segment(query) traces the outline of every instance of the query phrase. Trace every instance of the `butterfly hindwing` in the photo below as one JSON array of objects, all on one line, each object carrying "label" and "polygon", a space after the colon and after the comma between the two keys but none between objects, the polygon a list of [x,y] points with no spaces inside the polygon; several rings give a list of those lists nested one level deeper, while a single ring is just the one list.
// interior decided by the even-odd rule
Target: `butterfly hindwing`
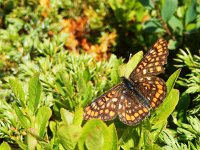
[{"label": "butterfly hindwing", "polygon": [[95,100],[89,105],[84,109],[84,119],[87,120],[91,119],[92,118],[97,118],[105,121],[106,120],[110,120],[114,119],[117,115],[117,109],[120,97],[121,97],[123,86],[122,84],[118,84],[118,85],[114,87],[108,91],[104,94],[99,97]]},{"label": "butterfly hindwing", "polygon": [[150,101],[151,108],[153,108],[153,109],[159,106],[163,101],[166,96],[167,92],[167,88],[165,82],[165,81],[160,78],[155,76],[150,76],[152,77],[148,77],[140,78],[140,79],[137,83],[137,88],[140,89],[140,90],[142,94],[146,99]]},{"label": "butterfly hindwing", "polygon": [[144,118],[148,117],[150,113],[149,108],[147,105],[142,104],[136,95],[130,91],[126,90],[123,93],[123,94],[120,99],[118,109],[118,114],[120,121],[121,121],[125,124],[130,125],[136,125],[140,123]]}]

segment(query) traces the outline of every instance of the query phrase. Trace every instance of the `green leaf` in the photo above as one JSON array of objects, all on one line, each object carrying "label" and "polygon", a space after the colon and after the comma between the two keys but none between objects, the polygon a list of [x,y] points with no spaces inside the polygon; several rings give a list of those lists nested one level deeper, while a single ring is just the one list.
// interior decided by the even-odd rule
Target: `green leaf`
[{"label": "green leaf", "polygon": [[102,130],[100,126],[100,128],[96,127],[97,128],[93,128],[91,131],[92,131],[87,137],[85,141],[86,148],[89,150],[93,150],[96,149],[98,150],[103,149],[104,142],[105,142],[103,135],[103,131]]},{"label": "green leaf", "polygon": [[72,79],[70,78],[69,74],[63,71],[61,75],[60,75],[63,82],[65,86],[64,90],[65,89],[66,96],[67,94],[70,98],[73,97],[73,96],[75,92],[74,91],[74,87],[72,83]]},{"label": "green leaf", "polygon": [[183,24],[181,21],[181,20],[174,16],[172,16],[168,22],[169,26],[173,29],[173,32],[175,32],[179,35],[182,35],[183,33],[183,27],[184,29]]},{"label": "green leaf", "polygon": [[187,23],[186,30],[186,31],[190,32],[194,32],[195,29],[196,31],[196,23],[189,23],[188,25]]},{"label": "green leaf", "polygon": [[42,88],[41,84],[39,80],[39,74],[37,73],[30,79],[29,84],[29,108],[33,111],[31,112],[36,112],[39,104],[40,102],[40,98],[42,90]]},{"label": "green leaf", "polygon": [[161,32],[165,32],[165,31],[162,26],[159,20],[154,18],[150,19],[143,24],[143,30],[146,32],[152,33],[153,32],[157,33]]},{"label": "green leaf", "polygon": [[17,116],[22,126],[27,129],[28,128],[30,127],[31,123],[29,118],[23,114],[23,113],[19,107],[15,104],[13,104],[13,106],[15,110]]},{"label": "green leaf", "polygon": [[142,149],[140,148],[144,145],[143,142],[143,132],[141,132],[141,127],[140,125],[136,127],[129,127],[129,126],[125,128],[125,129],[119,140],[118,145],[124,149],[130,149],[137,146],[139,150],[140,149]]},{"label": "green leaf", "polygon": [[61,143],[65,149],[70,150],[74,150],[79,139],[82,129],[80,126],[70,125],[61,125],[63,126],[59,127],[58,132],[58,138]]},{"label": "green leaf", "polygon": [[36,125],[38,131],[38,135],[41,137],[42,137],[46,134],[44,133],[48,130],[46,128],[48,124],[48,122],[52,114],[51,109],[48,107],[44,106],[40,108],[39,107],[38,112],[36,118],[36,123],[37,127]]},{"label": "green leaf", "polygon": [[140,2],[140,4],[141,2],[143,6],[150,9],[154,8],[154,4],[153,4],[152,0],[139,0]]},{"label": "green leaf", "polygon": [[106,129],[106,124],[100,120],[94,119],[89,120],[85,125],[84,125],[82,133],[78,144],[79,150],[84,150],[86,145],[87,149],[91,148],[90,149],[91,149],[94,148],[92,149],[97,149],[101,148],[102,150],[105,140],[104,141],[103,131],[107,130]]},{"label": "green leaf", "polygon": [[27,144],[25,144],[19,139],[20,140],[16,140],[16,142],[21,149],[23,150],[27,150],[28,148]]},{"label": "green leaf", "polygon": [[155,141],[161,132],[163,128],[167,123],[167,119],[174,110],[177,104],[178,104],[179,96],[179,91],[176,89],[172,89],[170,93],[169,93],[167,97],[164,101],[162,105],[159,107],[159,111],[157,111],[155,112],[155,116],[152,116],[151,122],[152,126],[152,137],[153,139],[154,137]]},{"label": "green leaf", "polygon": [[23,89],[22,84],[18,79],[10,79],[9,82],[12,90],[16,97],[19,102],[20,105],[24,108],[25,108],[26,101],[25,98],[25,94]]},{"label": "green leaf", "polygon": [[3,141],[0,146],[0,149],[3,150],[11,150],[11,148],[8,143]]},{"label": "green leaf", "polygon": [[165,0],[165,4],[164,2],[161,12],[162,19],[166,22],[170,19],[176,10],[178,5],[178,1],[176,0]]},{"label": "green leaf", "polygon": [[60,112],[62,120],[68,125],[72,124],[73,122],[74,114],[65,109],[61,108]]},{"label": "green leaf", "polygon": [[167,93],[171,93],[170,92],[174,86],[177,79],[178,78],[181,71],[181,69],[176,70],[172,75],[171,75],[166,83],[167,87]]},{"label": "green leaf", "polygon": [[176,71],[169,77],[169,78],[166,84],[167,84],[168,93],[167,96],[164,101],[161,105],[155,112],[152,116],[151,114],[151,122],[153,131],[152,134],[154,137],[156,139],[160,133],[160,132],[165,125],[166,125],[167,121],[167,119],[174,110],[177,104],[178,104],[179,96],[179,91],[175,89],[173,89],[173,87],[179,75],[181,70],[180,69]]},{"label": "green leaf", "polygon": [[185,23],[186,25],[191,22],[195,19],[197,15],[196,8],[196,0],[192,0],[192,2],[190,6],[188,8],[186,12],[185,21]]},{"label": "green leaf", "polygon": [[139,63],[143,56],[143,52],[141,51],[137,53],[133,56],[131,58],[128,62],[129,63],[120,66],[120,76],[124,76],[128,78],[131,73],[133,70],[137,65]]},{"label": "green leaf", "polygon": [[168,42],[168,48],[173,50],[177,48],[178,46],[178,41],[176,41],[172,39],[171,38]]},{"label": "green leaf", "polygon": [[165,100],[164,101],[162,106],[160,106],[159,111],[156,112],[156,117],[154,117],[152,122],[154,123],[152,124],[158,124],[160,122],[164,121],[164,122],[166,121],[167,123],[167,119],[174,110],[177,104],[178,104],[179,96],[179,90],[175,89],[172,89]]},{"label": "green leaf", "polygon": [[114,124],[111,124],[108,128],[105,123],[100,120],[94,119],[92,119],[88,121],[83,128],[83,131],[78,145],[80,150],[86,149],[85,148],[93,150],[94,149],[100,149],[113,150],[117,149],[117,133]]},{"label": "green leaf", "polygon": [[74,117],[73,120],[73,124],[79,126],[81,126],[83,119],[83,108],[81,107],[77,107],[75,111]]},{"label": "green leaf", "polygon": [[114,150],[118,149],[117,144],[118,146],[118,138],[116,129],[114,125],[115,124],[112,124],[108,127],[107,132],[107,136],[105,138],[105,146],[106,144],[105,148],[109,150]]},{"label": "green leaf", "polygon": [[189,94],[188,94],[185,92],[183,92],[180,97],[179,102],[176,108],[177,114],[177,118],[180,125],[181,125],[182,122],[185,122],[186,118],[185,116],[186,116],[187,111],[190,104],[190,98]]}]

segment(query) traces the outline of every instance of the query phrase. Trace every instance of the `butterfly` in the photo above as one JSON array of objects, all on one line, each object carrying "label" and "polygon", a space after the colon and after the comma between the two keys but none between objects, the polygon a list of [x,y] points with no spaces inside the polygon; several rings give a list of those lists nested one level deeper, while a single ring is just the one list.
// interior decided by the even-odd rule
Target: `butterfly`
[{"label": "butterfly", "polygon": [[115,119],[118,115],[120,121],[128,125],[133,126],[138,124],[150,115],[150,110],[158,107],[162,103],[166,96],[167,92],[167,88],[164,80],[156,76],[164,71],[163,65],[167,63],[167,59],[169,52],[166,41],[162,38],[157,40],[157,41],[149,50],[131,73],[129,78],[121,77],[121,82],[99,97],[95,99],[92,103],[85,107],[84,112],[84,119],[88,120],[92,118],[96,118],[100,119],[104,121],[111,120]]}]

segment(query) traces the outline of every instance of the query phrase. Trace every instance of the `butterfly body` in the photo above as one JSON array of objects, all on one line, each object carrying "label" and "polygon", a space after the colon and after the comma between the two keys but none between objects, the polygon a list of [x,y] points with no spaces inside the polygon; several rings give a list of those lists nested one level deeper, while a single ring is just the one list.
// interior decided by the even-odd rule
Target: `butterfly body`
[{"label": "butterfly body", "polygon": [[135,88],[137,87],[137,83],[135,83],[125,77],[121,77],[122,82],[124,89],[127,89],[123,91],[125,92],[124,93],[127,91],[129,91],[131,95],[134,94],[135,94],[135,95],[137,98],[137,100],[141,101],[143,104],[150,108],[150,105],[149,100],[146,99],[143,95],[138,89],[139,88]]},{"label": "butterfly body", "polygon": [[96,99],[84,109],[84,119],[88,120],[92,118],[97,118],[105,121],[114,119],[118,116],[120,120],[125,124],[130,125],[137,125],[143,120],[150,115],[150,110],[158,107],[163,101],[166,96],[167,88],[165,82],[160,78],[156,76],[158,74],[164,71],[163,65],[167,63],[168,50],[166,41],[162,39],[159,39],[147,53],[132,72],[128,78],[124,77],[121,77],[121,83],[120,83]]}]

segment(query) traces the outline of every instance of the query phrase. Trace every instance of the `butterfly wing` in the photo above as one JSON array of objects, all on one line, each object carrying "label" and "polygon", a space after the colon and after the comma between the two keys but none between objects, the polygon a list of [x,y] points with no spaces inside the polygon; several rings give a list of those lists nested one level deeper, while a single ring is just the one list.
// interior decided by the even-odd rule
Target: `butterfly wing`
[{"label": "butterfly wing", "polygon": [[84,109],[84,119],[87,120],[88,120],[92,118],[97,118],[106,121],[106,120],[110,120],[114,119],[117,115],[117,111],[120,97],[121,97],[123,89],[123,85],[122,84],[118,84],[118,85],[114,87],[108,91],[107,92],[96,99]]},{"label": "butterfly wing", "polygon": [[136,125],[140,123],[143,120],[150,115],[149,107],[141,102],[143,100],[141,100],[132,92],[127,89],[127,90],[124,91],[123,94],[120,99],[118,109],[118,114],[120,121],[124,123],[124,124],[131,125]]},{"label": "butterfly wing", "polygon": [[[129,78],[132,85],[129,84],[128,85],[124,83],[119,84],[101,96],[96,99],[89,105],[84,109],[84,120],[88,120],[92,118],[98,118],[105,121],[114,119],[118,115],[120,120],[124,123],[128,125],[134,125],[138,124],[146,117],[150,115],[150,107],[155,108],[159,106],[165,98],[167,90],[165,82],[161,79],[154,76],[164,71],[163,65],[167,63],[168,50],[166,41],[162,39],[159,39],[147,53],[130,75]],[[137,89],[139,96],[131,90],[132,86],[135,89]]]},{"label": "butterfly wing", "polygon": [[150,101],[151,108],[153,108],[153,109],[159,106],[163,101],[166,96],[167,92],[167,88],[165,82],[165,81],[160,78],[155,76],[150,76],[152,77],[147,77],[141,78],[139,79],[136,85],[138,90],[139,88],[140,90],[140,91],[145,98]]},{"label": "butterfly wing", "polygon": [[129,78],[134,81],[144,76],[151,76],[159,74],[164,71],[164,69],[163,65],[167,63],[167,57],[169,53],[168,51],[167,42],[163,39],[159,39],[148,52],[147,52],[143,58],[136,67],[130,75]]}]

